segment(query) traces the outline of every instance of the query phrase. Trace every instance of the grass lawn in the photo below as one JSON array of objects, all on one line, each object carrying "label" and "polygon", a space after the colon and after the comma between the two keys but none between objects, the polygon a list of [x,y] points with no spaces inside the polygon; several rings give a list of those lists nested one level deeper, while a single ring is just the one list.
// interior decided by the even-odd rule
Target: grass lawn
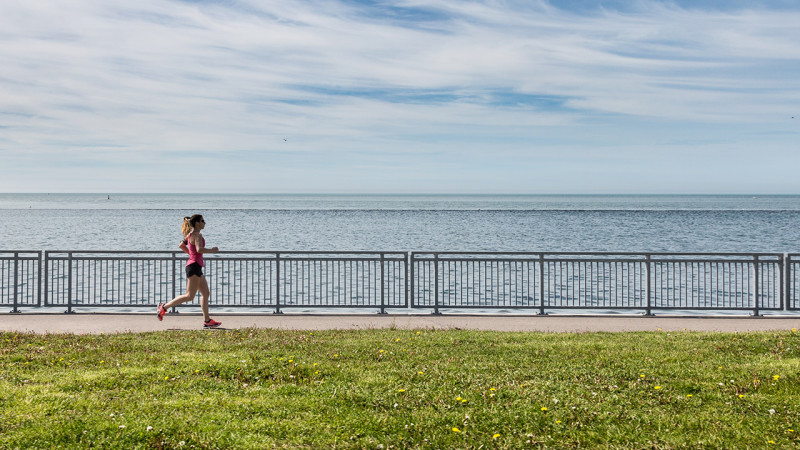
[{"label": "grass lawn", "polygon": [[244,329],[83,336],[0,333],[0,447],[207,448],[335,447],[368,448],[565,448],[588,447],[635,448],[794,448],[800,446],[800,333],[790,330],[766,333],[728,333],[666,332],[566,334],[420,330],[288,331]]}]

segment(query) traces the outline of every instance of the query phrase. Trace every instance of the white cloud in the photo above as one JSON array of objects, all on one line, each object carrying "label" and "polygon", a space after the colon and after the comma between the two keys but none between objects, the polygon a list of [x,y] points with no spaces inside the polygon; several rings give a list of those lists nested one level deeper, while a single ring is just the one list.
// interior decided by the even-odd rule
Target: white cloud
[{"label": "white cloud", "polygon": [[[166,175],[189,154],[198,153],[229,171],[213,180],[211,190],[237,190],[236,181],[250,179],[245,190],[301,189],[312,184],[324,189],[362,152],[374,153],[375,190],[388,174],[415,179],[414,166],[434,166],[453,158],[463,158],[459,171],[499,178],[481,158],[499,148],[523,161],[530,152],[565,152],[570,163],[557,169],[581,171],[576,145],[612,147],[637,126],[637,146],[644,148],[669,133],[685,139],[737,140],[737,131],[784,134],[788,137],[769,142],[777,152],[792,152],[798,126],[787,121],[797,104],[800,83],[794,75],[799,65],[800,9],[691,10],[660,2],[641,2],[634,11],[599,10],[588,13],[561,10],[543,2],[396,1],[370,6],[333,1],[271,1],[191,2],[144,0],[132,3],[74,0],[0,4],[0,156],[4,161],[0,190],[40,190],[37,171],[44,171],[48,160],[75,161],[87,177],[96,176],[120,190],[137,190],[135,180],[147,170],[165,174],[151,185],[153,190],[178,190]],[[308,156],[331,155],[329,165],[308,171],[296,170]],[[251,171],[269,166],[272,173],[292,173],[274,184]],[[77,190],[68,180],[61,180],[52,189]],[[751,135],[739,136],[741,146],[758,141]],[[397,156],[409,159],[399,173]],[[452,191],[470,184],[453,181]],[[259,159],[258,154],[284,156]]]}]

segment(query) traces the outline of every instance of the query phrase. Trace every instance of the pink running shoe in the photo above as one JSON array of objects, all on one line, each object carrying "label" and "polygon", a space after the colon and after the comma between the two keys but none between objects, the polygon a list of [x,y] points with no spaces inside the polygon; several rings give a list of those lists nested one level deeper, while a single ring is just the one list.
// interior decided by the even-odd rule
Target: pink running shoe
[{"label": "pink running shoe", "polygon": [[205,321],[203,325],[204,327],[205,328],[215,328],[221,325],[222,323],[209,318],[209,320]]},{"label": "pink running shoe", "polygon": [[158,305],[157,312],[157,316],[159,321],[163,321],[163,317],[166,313],[167,312],[165,308],[164,309],[165,304],[163,303],[162,303]]}]

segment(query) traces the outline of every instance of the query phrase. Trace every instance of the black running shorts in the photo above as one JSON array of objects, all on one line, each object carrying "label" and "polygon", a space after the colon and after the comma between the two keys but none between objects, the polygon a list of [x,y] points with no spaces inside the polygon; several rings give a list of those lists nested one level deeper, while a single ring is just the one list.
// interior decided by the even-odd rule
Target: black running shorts
[{"label": "black running shorts", "polygon": [[193,276],[203,277],[203,268],[200,264],[196,263],[193,263],[186,266],[185,269],[186,274],[187,278],[191,278]]}]

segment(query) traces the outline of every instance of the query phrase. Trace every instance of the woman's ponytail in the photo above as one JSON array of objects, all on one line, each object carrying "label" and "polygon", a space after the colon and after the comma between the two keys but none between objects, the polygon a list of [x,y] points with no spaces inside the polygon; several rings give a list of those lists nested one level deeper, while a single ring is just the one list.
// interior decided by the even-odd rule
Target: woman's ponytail
[{"label": "woman's ponytail", "polygon": [[184,238],[191,232],[192,228],[191,222],[190,221],[190,217],[184,217],[184,219],[181,228],[182,234]]}]

